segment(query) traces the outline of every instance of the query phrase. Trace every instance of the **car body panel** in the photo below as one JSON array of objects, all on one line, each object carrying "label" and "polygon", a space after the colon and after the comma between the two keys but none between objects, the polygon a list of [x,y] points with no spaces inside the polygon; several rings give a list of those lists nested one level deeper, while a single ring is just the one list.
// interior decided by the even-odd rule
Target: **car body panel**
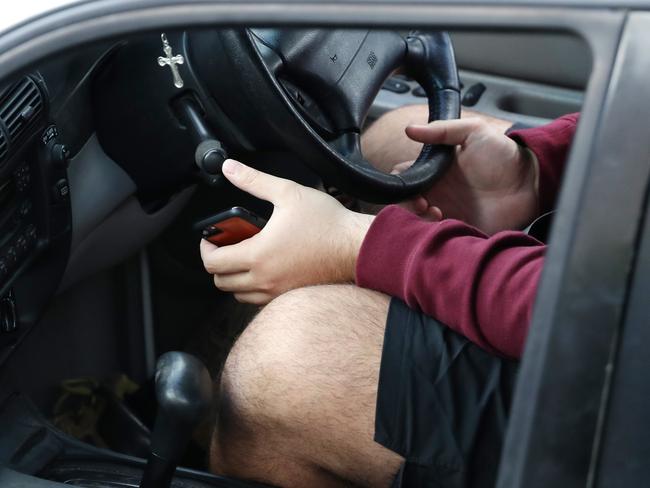
[{"label": "car body panel", "polygon": [[[650,72],[650,57],[644,54],[650,30],[650,15],[634,12],[627,21],[604,104],[592,105],[587,101],[565,177],[558,218],[555,222],[543,277],[535,307],[535,316],[528,339],[521,374],[526,381],[519,382],[505,456],[509,459],[500,486],[547,486],[556,483],[560,486],[588,485],[597,459],[597,441],[600,435],[599,417],[603,414],[603,395],[609,380],[610,357],[615,336],[624,319],[625,302],[634,261],[635,247],[641,227],[640,216],[644,213],[650,169],[648,158],[650,138],[645,124],[638,124],[638,113],[648,113],[650,96],[644,74]],[[602,110],[596,130],[590,133],[585,127],[587,111]],[[580,160],[586,163],[581,169]],[[553,244],[564,242],[566,246]]]},{"label": "car body panel", "polygon": [[26,22],[32,21],[39,16],[46,15],[55,10],[80,1],[82,0],[30,0],[23,2],[12,2],[11,9],[4,9],[0,21],[0,34],[8,30]]}]

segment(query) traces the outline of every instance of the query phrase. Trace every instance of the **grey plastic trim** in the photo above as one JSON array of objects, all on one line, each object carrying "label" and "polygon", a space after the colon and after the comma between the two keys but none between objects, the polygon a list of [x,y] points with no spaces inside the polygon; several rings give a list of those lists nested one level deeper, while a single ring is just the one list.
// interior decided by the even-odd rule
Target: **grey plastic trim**
[{"label": "grey plastic trim", "polygon": [[105,154],[96,136],[93,135],[74,158],[70,162],[68,169],[68,174],[72,212],[73,230],[71,249],[71,254],[94,228],[131,196],[135,194],[137,189],[135,184],[124,170]]},{"label": "grey plastic trim", "polygon": [[[548,123],[552,118],[572,112],[578,111],[584,102],[584,92],[524,81],[459,69],[460,78],[464,85],[463,93],[474,84],[480,82],[486,85],[486,90],[477,104],[471,109],[499,118],[532,126]],[[385,90],[381,90],[374,102],[369,113],[369,120],[376,119],[388,111],[407,105],[420,104],[426,104],[426,98],[413,96],[412,91],[400,94]],[[557,106],[555,117],[543,117],[533,116],[512,110],[508,111],[503,109],[505,101],[510,98],[514,100],[518,98],[523,100],[524,97],[534,98],[536,103],[541,104],[547,103]],[[412,89],[416,87],[416,82],[409,83]],[[559,107],[566,107],[566,111],[559,110]]]},{"label": "grey plastic trim", "polygon": [[558,32],[537,32],[533,34],[520,32],[466,31],[450,32],[454,47],[458,66],[468,70],[492,74],[502,77],[561,87],[583,90],[588,82],[592,64],[589,49],[581,38]]},{"label": "grey plastic trim", "polygon": [[629,299],[625,324],[621,327],[619,341],[613,349],[611,374],[608,395],[603,395],[604,407],[601,412],[600,433],[600,440],[592,460],[591,477],[594,481],[591,486],[602,488],[617,486],[640,486],[650,480],[650,465],[647,461],[650,453],[650,439],[647,428],[648,413],[650,409],[650,384],[645,373],[650,365],[648,346],[650,342],[650,242],[650,185],[648,187],[648,202],[639,247]]},{"label": "grey plastic trim", "polygon": [[605,100],[600,104],[589,103],[594,94],[593,83],[588,95],[563,184],[559,206],[525,351],[504,453],[499,487],[590,486],[588,476],[596,450],[597,428],[611,363],[611,352],[618,327],[622,324],[650,172],[650,132],[647,125],[638,121],[650,112],[650,86],[647,82],[647,74],[650,70],[650,57],[647,47],[650,42],[650,13],[632,13],[629,17],[621,42]]},{"label": "grey plastic trim", "polygon": [[117,264],[141,249],[163,231],[181,211],[190,198],[196,187],[189,187],[174,196],[168,204],[156,213],[148,214],[142,208],[137,198],[131,196],[120,206],[112,212],[85,237],[71,253],[66,270],[59,289],[60,292],[87,276]]},{"label": "grey plastic trim", "polygon": [[489,113],[496,117],[523,123],[529,125],[540,125],[565,114],[580,111],[584,100],[584,92],[535,83],[517,80],[480,73],[466,71],[464,75],[464,81],[466,89],[478,82],[484,83],[487,88],[477,104],[471,108],[475,110]]}]

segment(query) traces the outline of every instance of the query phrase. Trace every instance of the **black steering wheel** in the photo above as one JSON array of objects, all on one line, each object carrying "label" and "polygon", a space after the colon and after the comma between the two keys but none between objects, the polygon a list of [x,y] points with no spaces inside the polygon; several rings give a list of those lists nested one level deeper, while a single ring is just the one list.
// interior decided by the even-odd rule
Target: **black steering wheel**
[{"label": "black steering wheel", "polygon": [[241,73],[240,82],[249,100],[257,109],[259,117],[264,117],[284,143],[294,151],[329,183],[348,193],[372,202],[387,202],[403,200],[425,190],[443,173],[453,160],[453,147],[438,145],[425,145],[413,166],[399,175],[382,173],[364,159],[360,146],[361,128],[374,99],[388,76],[398,68],[418,82],[427,94],[429,109],[429,121],[458,118],[460,114],[460,88],[452,44],[445,32],[413,33],[405,37],[395,32],[370,30],[277,29],[222,30],[219,35],[223,49],[233,67]]}]

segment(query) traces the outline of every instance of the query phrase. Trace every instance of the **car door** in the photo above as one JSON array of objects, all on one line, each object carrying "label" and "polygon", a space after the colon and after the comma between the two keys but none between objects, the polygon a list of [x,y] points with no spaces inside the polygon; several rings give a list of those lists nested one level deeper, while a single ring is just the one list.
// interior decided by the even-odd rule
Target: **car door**
[{"label": "car door", "polygon": [[[620,39],[610,38],[609,45],[616,48],[605,97],[598,103],[594,98],[597,72],[592,75],[581,121],[565,177],[557,216],[521,369],[498,486],[505,487],[591,486],[646,486],[650,477],[647,461],[648,444],[645,417],[648,401],[647,388],[640,379],[647,357],[644,340],[648,319],[647,191],[650,174],[650,134],[644,121],[650,114],[650,91],[645,80],[650,68],[650,58],[645,47],[650,40],[650,14],[630,13],[625,20]],[[607,47],[593,52],[601,58]]]},{"label": "car door", "polygon": [[[588,44],[577,36],[567,33],[551,33],[507,31],[451,30],[451,34],[462,84],[463,106],[495,117],[530,126],[540,125],[565,114],[580,111],[591,68],[591,54]],[[377,98],[370,116],[372,121],[390,110],[406,105],[426,103],[424,93],[414,81],[400,74],[386,83]]]}]

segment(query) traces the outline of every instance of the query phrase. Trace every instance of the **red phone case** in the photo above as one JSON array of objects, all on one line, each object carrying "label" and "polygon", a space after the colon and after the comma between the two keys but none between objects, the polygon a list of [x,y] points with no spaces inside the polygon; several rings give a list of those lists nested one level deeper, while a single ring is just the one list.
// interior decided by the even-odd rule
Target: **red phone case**
[{"label": "red phone case", "polygon": [[[204,239],[218,246],[224,246],[238,243],[259,233],[261,229],[253,224],[239,217],[230,217],[228,219],[209,225],[204,234]],[[205,235],[211,233],[208,229],[217,231],[217,233],[212,235]]]}]

